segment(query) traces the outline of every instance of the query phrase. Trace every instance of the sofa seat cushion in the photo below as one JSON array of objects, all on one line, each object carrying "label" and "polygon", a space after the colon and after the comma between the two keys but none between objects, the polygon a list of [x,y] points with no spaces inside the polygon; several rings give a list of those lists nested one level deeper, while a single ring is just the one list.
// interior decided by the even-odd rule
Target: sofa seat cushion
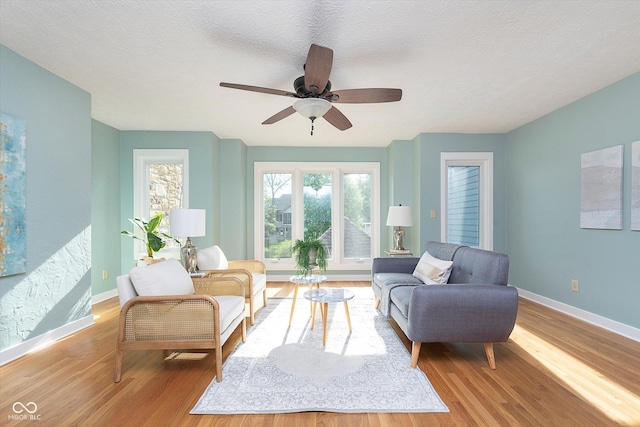
[{"label": "sofa seat cushion", "polygon": [[[396,306],[400,311],[404,317],[408,317],[409,306],[411,297],[413,291],[416,286],[398,286],[393,289],[390,294],[391,303]],[[424,286],[424,284],[420,284],[422,285],[417,286]]]}]

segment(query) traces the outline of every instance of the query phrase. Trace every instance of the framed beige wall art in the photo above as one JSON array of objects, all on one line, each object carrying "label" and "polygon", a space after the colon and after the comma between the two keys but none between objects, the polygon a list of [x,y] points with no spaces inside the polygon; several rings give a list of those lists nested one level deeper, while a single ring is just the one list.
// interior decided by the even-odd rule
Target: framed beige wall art
[{"label": "framed beige wall art", "polygon": [[581,154],[581,200],[580,227],[591,229],[623,229],[623,154],[624,146],[621,145]]},{"label": "framed beige wall art", "polygon": [[631,191],[631,230],[640,231],[640,141],[637,141],[632,144],[632,158],[631,165],[632,169],[631,174],[632,178]]}]

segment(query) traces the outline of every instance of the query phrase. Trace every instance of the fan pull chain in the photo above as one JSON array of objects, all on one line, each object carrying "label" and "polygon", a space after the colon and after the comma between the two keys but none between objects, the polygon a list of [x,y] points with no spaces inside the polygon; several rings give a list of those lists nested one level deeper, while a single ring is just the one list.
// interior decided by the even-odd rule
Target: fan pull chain
[{"label": "fan pull chain", "polygon": [[313,136],[314,128],[314,120],[317,118],[313,116],[311,118],[310,116],[311,122],[311,136]]}]

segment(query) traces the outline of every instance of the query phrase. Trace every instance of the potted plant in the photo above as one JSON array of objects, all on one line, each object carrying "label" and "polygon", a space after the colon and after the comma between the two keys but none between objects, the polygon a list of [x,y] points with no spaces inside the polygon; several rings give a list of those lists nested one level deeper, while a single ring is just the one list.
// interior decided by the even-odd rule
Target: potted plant
[{"label": "potted plant", "polygon": [[324,272],[327,268],[327,262],[329,254],[325,244],[321,240],[314,238],[308,238],[303,240],[297,239],[292,249],[296,265],[295,268],[297,275],[306,276],[310,275],[313,268],[317,268]]},{"label": "potted plant", "polygon": [[152,217],[148,222],[141,218],[129,218],[129,221],[142,231],[142,238],[126,230],[121,231],[121,234],[129,236],[144,243],[146,247],[148,257],[152,259],[154,254],[166,246],[166,240],[173,240],[180,244],[178,240],[171,236],[158,230],[160,224],[164,215],[160,212]]}]

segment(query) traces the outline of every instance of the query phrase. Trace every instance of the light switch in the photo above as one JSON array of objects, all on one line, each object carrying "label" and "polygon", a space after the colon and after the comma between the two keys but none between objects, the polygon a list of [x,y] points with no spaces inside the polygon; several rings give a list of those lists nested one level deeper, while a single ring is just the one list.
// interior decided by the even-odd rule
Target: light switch
[{"label": "light switch", "polygon": [[437,217],[437,213],[436,210],[431,210],[430,212],[430,216],[431,218],[435,218]]}]

